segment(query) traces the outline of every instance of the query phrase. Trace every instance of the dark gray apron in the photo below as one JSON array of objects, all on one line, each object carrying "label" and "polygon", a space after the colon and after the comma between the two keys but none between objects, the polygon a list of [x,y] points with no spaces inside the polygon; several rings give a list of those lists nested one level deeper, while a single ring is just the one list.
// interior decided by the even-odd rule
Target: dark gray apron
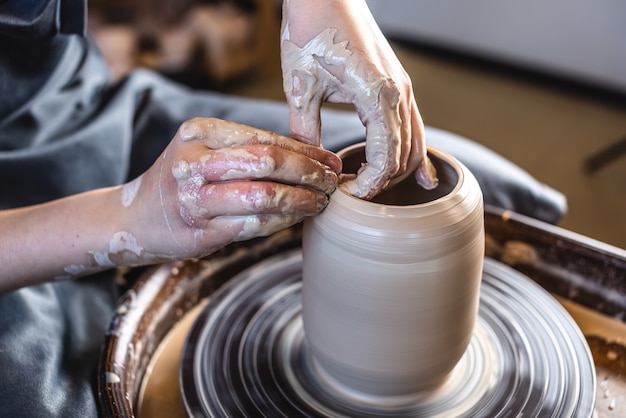
[{"label": "dark gray apron", "polygon": [[[84,26],[83,0],[64,2],[52,0],[26,2],[30,8],[20,8],[20,1],[0,1],[0,209],[33,204],[96,188],[120,184],[140,174],[152,164],[183,121],[196,116],[216,117],[288,135],[288,112],[283,104],[245,99],[191,90],[149,71],[136,71],[117,85],[109,85],[106,66],[94,45],[80,34]],[[111,271],[75,281],[50,283],[23,289],[0,296],[0,416],[49,417],[53,416],[82,417],[96,416],[95,375],[99,352],[120,291],[114,280],[115,272]],[[561,218],[566,208],[564,196],[539,182],[515,165],[472,141],[429,127],[426,138],[430,145],[453,154],[473,171],[482,186],[486,203],[555,223]],[[364,130],[354,112],[326,111],[323,116],[324,147],[335,150],[364,139]],[[19,17],[31,23],[16,32],[9,30]],[[7,40],[15,34],[19,39]]]}]

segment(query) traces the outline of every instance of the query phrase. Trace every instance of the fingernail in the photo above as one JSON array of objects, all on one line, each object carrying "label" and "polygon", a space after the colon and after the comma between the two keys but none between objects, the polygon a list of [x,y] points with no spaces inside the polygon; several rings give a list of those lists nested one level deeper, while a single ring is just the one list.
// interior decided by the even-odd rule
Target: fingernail
[{"label": "fingernail", "polygon": [[189,178],[191,174],[191,170],[188,162],[184,160],[180,160],[174,164],[171,170],[173,176],[176,180],[178,184],[179,183]]}]

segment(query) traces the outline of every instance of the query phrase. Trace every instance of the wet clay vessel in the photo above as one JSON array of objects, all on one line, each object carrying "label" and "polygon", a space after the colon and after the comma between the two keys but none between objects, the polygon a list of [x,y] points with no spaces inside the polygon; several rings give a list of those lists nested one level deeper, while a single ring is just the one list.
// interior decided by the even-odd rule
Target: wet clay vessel
[{"label": "wet clay vessel", "polygon": [[[440,183],[436,189],[428,191],[421,188],[412,176],[386,190],[370,202],[359,199],[337,189],[324,213],[305,222],[303,234],[303,277],[302,312],[304,332],[313,360],[313,370],[319,380],[345,396],[379,404],[401,404],[413,402],[418,395],[443,383],[467,349],[477,316],[484,251],[484,210],[481,190],[474,176],[452,156],[429,147],[429,155],[437,170]],[[364,144],[356,144],[340,152],[344,165],[344,173],[356,173],[365,159]]]}]

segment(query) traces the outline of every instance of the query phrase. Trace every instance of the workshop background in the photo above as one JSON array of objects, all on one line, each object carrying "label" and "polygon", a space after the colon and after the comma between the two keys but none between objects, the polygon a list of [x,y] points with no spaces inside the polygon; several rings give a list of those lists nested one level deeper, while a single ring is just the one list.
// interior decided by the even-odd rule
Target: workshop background
[{"label": "workshop background", "polygon": [[[531,0],[516,5],[495,0],[475,0],[470,7],[461,0],[368,0],[370,8],[413,81],[415,95],[425,124],[462,135],[486,146],[512,161],[540,180],[565,194],[569,209],[559,226],[622,248],[626,248],[626,41],[626,27],[622,23],[626,17],[626,3],[620,0],[587,1],[583,0]],[[215,90],[242,96],[284,101],[279,54],[280,1],[272,0],[90,0],[90,30],[110,65],[112,78],[118,80],[135,67],[151,68],[194,88]]]}]

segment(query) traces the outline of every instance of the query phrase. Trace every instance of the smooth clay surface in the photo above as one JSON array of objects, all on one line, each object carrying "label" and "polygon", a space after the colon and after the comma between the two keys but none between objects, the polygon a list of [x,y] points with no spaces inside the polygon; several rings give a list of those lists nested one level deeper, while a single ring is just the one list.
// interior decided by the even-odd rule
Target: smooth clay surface
[{"label": "smooth clay surface", "polygon": [[[303,318],[305,334],[314,359],[314,373],[331,388],[347,397],[377,404],[399,405],[411,402],[417,394],[442,383],[464,353],[471,338],[477,314],[484,249],[483,203],[480,188],[472,174],[452,157],[431,148],[429,153],[441,181],[436,190],[421,189],[412,175],[372,202],[358,199],[340,190],[334,193],[329,205],[321,215],[305,222],[303,245]],[[363,143],[343,150],[344,171],[357,170],[364,158]]]}]

